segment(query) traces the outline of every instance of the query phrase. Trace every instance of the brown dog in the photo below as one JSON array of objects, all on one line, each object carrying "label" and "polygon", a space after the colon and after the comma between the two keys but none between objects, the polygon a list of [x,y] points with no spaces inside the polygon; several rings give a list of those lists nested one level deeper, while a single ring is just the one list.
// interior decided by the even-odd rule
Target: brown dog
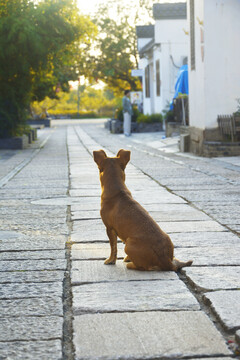
[{"label": "brown dog", "polygon": [[125,251],[127,256],[123,261],[130,261],[127,265],[128,269],[148,270],[177,271],[183,267],[191,266],[192,261],[182,262],[173,257],[174,247],[169,236],[161,230],[157,223],[152,219],[148,213],[138,202],[133,199],[131,194],[125,184],[125,175],[124,170],[130,159],[130,151],[121,149],[114,158],[107,157],[106,153],[102,150],[93,152],[94,159],[98,166],[100,174],[100,179],[102,191],[101,198],[101,216],[109,238],[111,249],[110,257],[106,259],[105,264],[115,264],[117,257],[117,236],[125,243]]}]

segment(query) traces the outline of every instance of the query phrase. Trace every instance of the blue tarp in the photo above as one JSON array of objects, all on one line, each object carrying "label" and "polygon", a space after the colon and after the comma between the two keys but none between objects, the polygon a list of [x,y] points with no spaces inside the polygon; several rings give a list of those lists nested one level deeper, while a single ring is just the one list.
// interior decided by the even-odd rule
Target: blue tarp
[{"label": "blue tarp", "polygon": [[[188,94],[188,65],[184,65],[179,69],[177,80],[175,86],[175,90],[174,99],[178,97],[179,93],[184,94]],[[173,100],[170,105],[170,108],[172,111],[173,107]]]}]

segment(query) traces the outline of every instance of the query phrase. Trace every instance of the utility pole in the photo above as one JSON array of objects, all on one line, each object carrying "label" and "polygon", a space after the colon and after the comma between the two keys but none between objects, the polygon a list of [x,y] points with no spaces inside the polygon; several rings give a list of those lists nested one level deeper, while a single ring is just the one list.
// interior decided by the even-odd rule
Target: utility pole
[{"label": "utility pole", "polygon": [[78,79],[78,84],[77,99],[78,97],[77,104],[77,111],[79,116],[80,101],[80,76]]}]

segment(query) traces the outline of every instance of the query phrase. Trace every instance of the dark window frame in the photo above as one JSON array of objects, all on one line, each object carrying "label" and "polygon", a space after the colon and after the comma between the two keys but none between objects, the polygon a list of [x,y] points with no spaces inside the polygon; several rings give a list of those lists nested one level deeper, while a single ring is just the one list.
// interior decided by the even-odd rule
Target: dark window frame
[{"label": "dark window frame", "polygon": [[194,4],[194,0],[190,0],[190,50],[191,66],[191,70],[195,70],[196,68],[195,51],[195,13]]},{"label": "dark window frame", "polygon": [[160,61],[161,60],[157,59],[155,64],[156,68],[156,94],[159,98],[161,95],[161,84],[160,69]]},{"label": "dark window frame", "polygon": [[148,64],[145,68],[145,96],[146,98],[150,98],[150,67]]}]

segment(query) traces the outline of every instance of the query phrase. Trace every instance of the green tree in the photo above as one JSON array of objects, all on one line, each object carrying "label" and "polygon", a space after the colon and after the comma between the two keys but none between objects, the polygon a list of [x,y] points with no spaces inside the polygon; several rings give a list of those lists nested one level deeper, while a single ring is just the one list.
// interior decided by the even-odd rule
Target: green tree
[{"label": "green tree", "polygon": [[31,101],[36,100],[41,101],[47,96],[51,98],[57,98],[57,88],[68,91],[68,81],[77,79],[83,59],[81,57],[84,50],[89,44],[95,33],[95,28],[88,18],[80,16],[74,0],[42,0],[38,2],[31,0],[0,0],[0,45],[1,49],[0,56],[0,138],[19,134],[24,124]]},{"label": "green tree", "polygon": [[110,1],[106,4],[102,4],[99,8],[95,19],[94,20],[99,29],[97,39],[94,43],[94,48],[95,52],[90,55],[88,63],[91,68],[92,66],[92,77],[103,81],[111,88],[119,92],[127,88],[135,90],[140,87],[140,83],[138,79],[131,76],[131,69],[137,68],[138,64],[136,41],[135,23],[130,17],[130,13],[119,1]]},{"label": "green tree", "polygon": [[110,0],[106,3],[101,3],[98,9],[94,20],[99,30],[97,39],[94,43],[95,54],[92,53],[85,65],[90,69],[89,74],[96,79],[100,79],[104,82],[119,95],[124,89],[129,88],[133,90],[141,89],[141,85],[139,79],[131,76],[131,69],[136,69],[138,66],[138,57],[136,31],[136,25],[144,25],[149,24],[152,20],[152,10],[153,0],[140,0],[132,2],[128,0]]},{"label": "green tree", "polygon": [[[96,89],[91,86],[84,86],[84,85],[80,87],[80,115],[82,116],[87,115],[92,113],[96,116],[106,116],[108,117],[113,115],[113,113],[118,105],[118,98],[116,98],[110,90],[100,89]],[[43,101],[39,102],[33,102],[32,106],[33,106],[34,111],[39,117],[45,116],[46,112],[52,115],[58,115],[77,116],[78,108],[78,90],[72,90],[68,93],[60,92],[59,95],[59,100],[53,99],[46,97]]]}]

